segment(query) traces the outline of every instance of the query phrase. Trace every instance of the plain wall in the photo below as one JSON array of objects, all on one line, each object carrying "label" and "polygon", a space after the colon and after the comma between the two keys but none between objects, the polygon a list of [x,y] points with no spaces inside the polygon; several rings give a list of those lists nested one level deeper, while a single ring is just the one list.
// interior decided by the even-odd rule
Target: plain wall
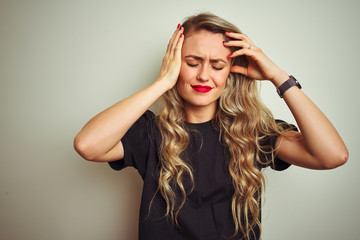
[{"label": "plain wall", "polygon": [[[137,239],[137,224],[142,182],[135,169],[129,168],[119,172],[111,170],[106,163],[94,163],[83,160],[73,149],[73,138],[85,123],[96,114],[121,99],[143,88],[156,79],[168,41],[176,27],[186,16],[205,11],[210,11],[234,23],[241,29],[279,65],[301,82],[303,89],[318,105],[338,129],[349,149],[350,157],[347,164],[337,169],[324,171],[314,171],[293,166],[284,172],[277,172],[267,169],[267,189],[265,205],[263,212],[263,240],[319,240],[358,239],[360,235],[359,218],[359,166],[360,150],[357,138],[359,134],[358,121],[360,113],[359,109],[360,2],[346,0],[338,1],[240,0],[218,1],[153,1],[67,0],[63,1],[27,0],[0,0],[0,154],[1,159],[0,176],[0,238],[10,240],[105,240]],[[278,118],[294,123],[293,117],[270,83],[265,82],[262,86],[263,100]]]}]

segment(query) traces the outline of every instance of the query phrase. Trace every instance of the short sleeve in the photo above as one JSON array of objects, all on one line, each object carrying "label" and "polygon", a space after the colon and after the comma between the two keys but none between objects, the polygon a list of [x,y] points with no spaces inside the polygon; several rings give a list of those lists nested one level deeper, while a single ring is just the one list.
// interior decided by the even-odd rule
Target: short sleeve
[{"label": "short sleeve", "polygon": [[123,145],[124,151],[124,158],[116,161],[108,162],[111,168],[118,171],[130,166],[136,168],[142,177],[146,168],[146,161],[149,149],[150,142],[150,138],[149,133],[151,127],[154,119],[154,114],[150,111],[146,111],[131,127],[124,136],[121,141]]},{"label": "short sleeve", "polygon": [[[260,153],[260,157],[263,163],[264,162],[268,162],[268,164],[263,165],[260,167],[265,167],[269,166],[273,169],[279,171],[285,170],[286,169],[292,165],[282,160],[277,157],[275,157],[273,161],[270,162],[268,161],[272,159],[272,155],[269,151],[269,153]],[[271,135],[273,136],[268,136],[264,138],[261,142],[262,147],[263,146],[269,146],[273,149],[277,148],[276,147],[276,143],[279,136],[280,135]],[[276,120],[276,123],[280,125],[284,130],[289,130],[298,131],[298,130],[295,125],[289,124],[281,120]]]}]

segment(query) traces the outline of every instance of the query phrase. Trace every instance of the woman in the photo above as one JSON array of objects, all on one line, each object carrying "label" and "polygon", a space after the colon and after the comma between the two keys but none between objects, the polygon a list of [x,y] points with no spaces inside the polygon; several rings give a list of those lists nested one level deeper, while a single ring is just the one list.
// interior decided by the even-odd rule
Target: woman
[{"label": "woman", "polygon": [[[347,161],[348,151],[337,131],[323,114],[301,90],[299,83],[271,61],[249,38],[230,23],[212,14],[200,14],[188,18],[183,24],[178,26],[169,42],[158,78],[153,84],[108,108],[89,121],[75,138],[74,147],[86,160],[106,162],[116,171],[128,166],[136,167],[144,181],[144,185],[140,212],[139,239],[259,239],[261,232],[261,191],[264,187],[264,178],[261,172],[262,167],[270,166],[277,170],[284,170],[292,164],[313,169],[328,169],[338,167]],[[258,93],[257,80],[267,80],[273,83],[293,114],[301,132],[281,121],[275,121],[271,113],[261,102]],[[164,101],[164,108],[157,117],[147,109],[161,96]]]}]

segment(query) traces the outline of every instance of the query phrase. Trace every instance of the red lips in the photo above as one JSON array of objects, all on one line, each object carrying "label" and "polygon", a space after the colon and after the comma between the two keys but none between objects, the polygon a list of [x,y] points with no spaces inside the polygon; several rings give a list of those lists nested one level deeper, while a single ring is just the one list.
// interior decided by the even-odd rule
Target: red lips
[{"label": "red lips", "polygon": [[193,88],[193,89],[198,92],[204,93],[208,92],[212,90],[212,87],[205,85],[195,85],[191,87]]}]

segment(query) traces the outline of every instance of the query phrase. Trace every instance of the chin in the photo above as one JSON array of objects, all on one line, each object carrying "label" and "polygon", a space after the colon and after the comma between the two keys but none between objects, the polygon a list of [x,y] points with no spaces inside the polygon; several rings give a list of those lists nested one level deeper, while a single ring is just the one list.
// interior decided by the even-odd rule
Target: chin
[{"label": "chin", "polygon": [[217,101],[211,101],[203,99],[195,99],[191,101],[188,101],[184,100],[184,101],[188,107],[189,106],[199,108],[211,107],[212,106],[216,107],[217,103]]}]

